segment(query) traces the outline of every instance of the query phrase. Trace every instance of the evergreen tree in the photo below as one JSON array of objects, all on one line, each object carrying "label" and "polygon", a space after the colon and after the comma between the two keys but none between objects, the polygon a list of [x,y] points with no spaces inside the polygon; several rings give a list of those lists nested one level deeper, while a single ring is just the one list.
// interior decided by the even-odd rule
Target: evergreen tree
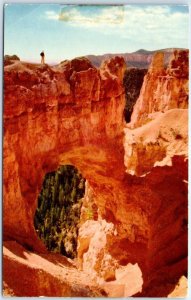
[{"label": "evergreen tree", "polygon": [[46,174],[41,191],[38,198],[38,206],[34,218],[34,225],[39,236],[43,241],[48,249],[51,251],[58,252],[71,258],[76,257],[77,244],[78,226],[82,201],[80,199],[83,197],[85,189],[85,180],[74,166],[64,165],[66,166],[60,166],[57,171]]}]

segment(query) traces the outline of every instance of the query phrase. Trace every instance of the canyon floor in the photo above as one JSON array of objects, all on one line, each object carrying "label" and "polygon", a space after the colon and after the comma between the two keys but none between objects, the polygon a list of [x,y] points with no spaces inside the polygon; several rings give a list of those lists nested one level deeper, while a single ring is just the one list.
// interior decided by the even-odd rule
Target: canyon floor
[{"label": "canyon floor", "polygon": [[[8,242],[5,242],[3,249],[4,255],[4,295],[7,296],[30,296],[55,296],[96,297],[105,296],[106,294],[102,289],[94,284],[84,272],[78,270],[75,265],[75,262],[61,255],[52,253],[44,254],[39,255],[33,252],[28,251],[16,242],[12,241]],[[30,284],[33,278],[36,284]]]},{"label": "canyon floor", "polygon": [[[4,243],[3,252],[4,260],[3,296],[7,297],[21,297],[24,295],[27,297],[34,296],[41,296],[74,297],[124,297],[125,284],[119,284],[114,282],[102,284],[99,285],[91,280],[87,273],[78,269],[75,261],[73,261],[61,255],[52,253],[42,254],[38,254],[27,250],[16,242],[12,241],[8,241]],[[176,286],[172,285],[171,289],[173,290],[168,297],[185,297],[187,292],[187,280],[183,275]],[[129,275],[130,283],[128,288],[131,289],[137,282],[137,276],[136,271],[129,267]],[[169,284],[165,287],[169,290]]]},{"label": "canyon floor", "polygon": [[[78,269],[77,262],[60,255],[52,253],[42,254],[38,254],[27,250],[16,242],[12,241],[8,241],[4,243],[3,251],[4,255],[4,269],[3,292],[4,296],[44,296],[57,296],[61,297],[65,296],[76,297],[123,297],[124,295],[125,283],[116,283],[115,281],[111,282],[97,284],[95,281],[91,280],[87,273]],[[128,276],[130,280],[128,287],[129,290],[133,288],[137,283],[137,277],[139,277],[136,269],[129,266]],[[124,278],[126,283],[126,278]]]}]

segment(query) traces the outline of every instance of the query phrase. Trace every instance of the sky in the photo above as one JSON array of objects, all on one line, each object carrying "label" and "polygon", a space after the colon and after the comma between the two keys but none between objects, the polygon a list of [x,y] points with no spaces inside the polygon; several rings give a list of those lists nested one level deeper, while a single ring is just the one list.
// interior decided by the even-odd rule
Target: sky
[{"label": "sky", "polygon": [[140,49],[153,50],[168,48],[188,48],[188,40],[189,14],[187,6],[177,5],[122,5],[118,6],[104,5],[93,6],[81,5],[41,4],[20,4],[8,4],[4,6],[4,54],[17,54],[22,61],[40,62],[40,52],[44,50],[47,63],[58,63],[66,59],[92,54],[98,55],[108,53],[128,53],[136,51]]}]

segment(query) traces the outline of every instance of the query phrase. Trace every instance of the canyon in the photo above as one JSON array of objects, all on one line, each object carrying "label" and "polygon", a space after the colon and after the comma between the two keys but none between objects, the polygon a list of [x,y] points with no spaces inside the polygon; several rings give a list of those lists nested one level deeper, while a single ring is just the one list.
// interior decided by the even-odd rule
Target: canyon
[{"label": "canyon", "polygon": [[[187,210],[188,174],[188,50],[175,50],[167,68],[163,52],[156,53],[144,80],[139,97],[134,107],[130,123],[124,121],[125,95],[123,81],[126,64],[122,57],[116,56],[102,63],[98,70],[87,58],[78,58],[53,66],[33,64],[20,61],[13,61],[4,67],[4,117],[3,166],[3,225],[4,241],[3,278],[5,295],[28,296],[82,296],[95,297],[162,296],[185,295],[187,282],[188,220]],[[86,188],[82,206],[78,240],[77,259],[73,261],[58,254],[49,253],[34,229],[34,217],[37,205],[37,200],[45,174],[67,164],[75,166],[86,180]],[[91,219],[87,219],[87,212],[95,209]]]}]

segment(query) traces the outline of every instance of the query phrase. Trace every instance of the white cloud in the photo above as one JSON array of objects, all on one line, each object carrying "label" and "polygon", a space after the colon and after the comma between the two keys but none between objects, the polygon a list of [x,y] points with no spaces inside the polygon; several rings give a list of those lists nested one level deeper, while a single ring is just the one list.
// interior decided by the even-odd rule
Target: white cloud
[{"label": "white cloud", "polygon": [[[112,34],[120,34],[124,38],[128,40],[138,40],[140,45],[143,40],[150,42],[150,46],[157,43],[158,45],[163,39],[163,44],[173,44],[173,46],[178,45],[180,41],[182,47],[184,42],[186,48],[186,45],[188,37],[188,14],[180,13],[182,12],[171,13],[169,7],[165,6],[165,7],[156,6],[152,5],[154,6],[143,9],[139,7],[132,9],[127,8],[125,11],[125,15],[123,23],[119,26],[112,29]],[[104,31],[109,33],[109,27]]]},{"label": "white cloud", "polygon": [[78,8],[71,8],[63,9],[61,13],[60,12],[59,20],[64,21],[71,22],[69,23],[73,26],[79,26],[86,27],[88,26],[97,28],[104,25],[105,24],[107,24],[107,26],[113,26],[113,24],[118,24],[123,20],[124,14],[123,6],[113,7],[111,5],[111,7],[100,9],[98,7],[98,11],[93,11],[92,9],[92,13],[88,14],[83,12],[80,7]]},{"label": "white cloud", "polygon": [[167,5],[128,5],[124,6],[107,6],[89,9],[88,13],[83,6],[65,6],[59,15],[53,11],[46,11],[46,18],[50,20],[59,20],[68,23],[69,26],[87,29],[106,35],[118,35],[129,42],[134,41],[141,45],[143,40],[152,46],[152,44],[160,45],[160,43],[175,46],[180,44],[180,47],[186,46],[188,37],[188,14],[183,13],[180,11],[174,11]]},{"label": "white cloud", "polygon": [[54,20],[58,20],[59,19],[59,15],[54,11],[47,11],[45,12],[45,16],[47,19]]}]

